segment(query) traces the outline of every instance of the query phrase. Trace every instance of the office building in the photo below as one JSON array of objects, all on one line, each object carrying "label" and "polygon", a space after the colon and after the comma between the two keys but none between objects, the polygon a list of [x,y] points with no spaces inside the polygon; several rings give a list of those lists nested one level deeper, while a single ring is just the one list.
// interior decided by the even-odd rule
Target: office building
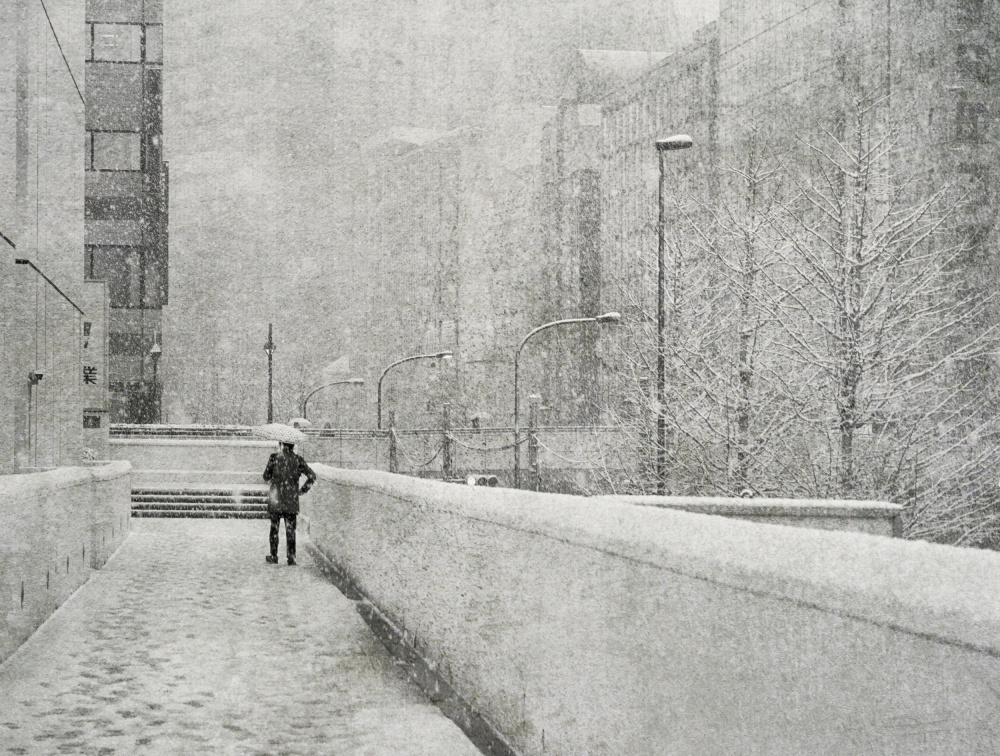
[{"label": "office building", "polygon": [[161,315],[168,293],[167,243],[167,166],[163,159],[162,106],[163,30],[161,0],[88,0],[86,10],[86,119],[85,170],[86,245],[84,252],[85,278],[107,282],[110,316],[108,330],[110,414],[112,422],[141,423],[157,422],[160,417],[160,383],[157,371],[162,345]]}]

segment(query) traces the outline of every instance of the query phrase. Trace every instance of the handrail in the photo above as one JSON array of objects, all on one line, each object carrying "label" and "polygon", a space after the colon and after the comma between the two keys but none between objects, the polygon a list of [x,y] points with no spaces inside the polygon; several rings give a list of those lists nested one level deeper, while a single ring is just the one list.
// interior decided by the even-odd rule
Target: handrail
[{"label": "handrail", "polygon": [[26,265],[30,266],[33,269],[61,295],[68,302],[84,317],[86,317],[85,312],[71,299],[31,261],[26,259],[15,259],[15,264]]}]

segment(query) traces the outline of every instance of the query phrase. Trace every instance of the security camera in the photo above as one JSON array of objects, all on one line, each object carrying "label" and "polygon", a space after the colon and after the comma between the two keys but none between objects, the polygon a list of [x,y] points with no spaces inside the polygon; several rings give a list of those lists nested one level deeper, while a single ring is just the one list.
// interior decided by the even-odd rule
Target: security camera
[{"label": "security camera", "polygon": [[44,375],[44,371],[37,369],[29,373],[29,380],[32,385],[39,383],[43,379]]}]

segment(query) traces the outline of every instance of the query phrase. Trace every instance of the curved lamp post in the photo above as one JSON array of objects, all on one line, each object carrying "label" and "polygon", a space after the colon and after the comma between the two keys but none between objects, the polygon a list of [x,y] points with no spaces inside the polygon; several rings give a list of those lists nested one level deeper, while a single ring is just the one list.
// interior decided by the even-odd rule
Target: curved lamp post
[{"label": "curved lamp post", "polygon": [[449,351],[443,351],[436,353],[415,355],[401,359],[391,364],[383,370],[377,385],[377,429],[382,430],[382,386],[383,380],[388,372],[393,368],[401,364],[411,361],[422,359],[449,359],[453,356],[453,352]]},{"label": "curved lamp post", "polygon": [[519,359],[521,351],[530,338],[544,330],[557,326],[580,323],[595,323],[599,324],[616,323],[622,318],[619,312],[610,312],[599,316],[586,318],[575,318],[553,321],[534,328],[523,338],[515,353],[514,364],[514,482],[515,488],[520,488],[520,462],[519,429],[520,410],[519,405]]},{"label": "curved lamp post", "polygon": [[657,439],[656,461],[657,495],[665,495],[666,440],[665,393],[665,254],[666,247],[665,238],[666,209],[665,204],[665,152],[693,147],[693,141],[690,136],[681,134],[655,141],[659,159],[659,208],[658,231],[657,290]]},{"label": "curved lamp post", "polygon": [[308,394],[303,401],[302,408],[302,417],[308,421],[307,410],[307,405],[310,398],[318,392],[323,389],[331,386],[344,384],[359,385],[363,385],[365,380],[358,378],[352,378],[350,379],[336,381],[319,386]]}]

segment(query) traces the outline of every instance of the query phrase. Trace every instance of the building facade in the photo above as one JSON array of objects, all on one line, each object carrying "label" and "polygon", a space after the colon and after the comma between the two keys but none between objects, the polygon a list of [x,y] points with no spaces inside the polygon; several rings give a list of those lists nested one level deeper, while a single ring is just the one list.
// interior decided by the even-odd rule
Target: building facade
[{"label": "building facade", "polygon": [[[858,448],[876,449],[900,423],[915,421],[916,410],[904,411],[898,376],[915,367],[901,360],[891,372],[875,360],[864,362],[884,332],[861,324],[881,303],[852,311],[853,299],[830,297],[804,273],[846,259],[860,247],[884,266],[897,253],[865,224],[889,207],[898,209],[884,222],[895,223],[905,207],[931,201],[939,217],[925,270],[936,270],[935,248],[953,247],[933,298],[940,312],[964,312],[939,324],[950,336],[934,347],[945,354],[955,344],[982,344],[1000,318],[991,294],[997,274],[995,197],[991,187],[998,168],[995,83],[1000,72],[996,48],[1000,17],[993,5],[972,0],[902,4],[880,1],[729,0],[721,4],[719,19],[696,35],[695,43],[602,96],[602,296],[608,308],[625,312],[630,328],[601,344],[606,367],[614,374],[605,405],[613,416],[652,422],[659,406],[651,389],[655,377],[657,276],[665,278],[667,420],[680,440],[667,440],[682,491],[743,490],[753,457],[760,481],[782,464],[791,469],[828,443],[834,452],[822,483],[770,479],[773,491],[838,493],[851,490]],[[988,396],[996,358],[979,352],[976,357],[951,360],[937,372],[938,386],[960,387],[947,399],[965,407],[986,438],[994,435],[996,408]],[[677,133],[693,135],[694,149],[664,154],[664,270],[658,270],[657,158],[654,141]],[[799,345],[819,346],[814,359],[779,365],[797,316],[823,322],[827,335],[803,329]],[[788,422],[796,431],[781,438],[767,437],[762,418],[807,405],[816,408],[809,423]],[[903,484],[871,468],[868,495],[897,496]],[[770,207],[754,189],[765,174],[779,184]],[[746,160],[758,149],[768,154],[752,177]],[[791,307],[777,292],[813,291]],[[862,297],[883,290],[858,284]],[[990,475],[987,464],[975,464],[975,475]],[[784,449],[780,463],[767,457],[773,449]],[[917,489],[916,462],[908,486]],[[895,427],[885,416],[903,412]],[[843,283],[833,276],[828,291]],[[682,301],[693,292],[702,300]]]},{"label": "building facade", "polygon": [[45,3],[12,0],[0,6],[0,347],[0,475],[83,463],[108,457],[105,339],[106,324],[104,284],[86,282],[81,264],[84,236],[84,169],[80,151],[84,136],[84,88],[83,0],[57,0]]},{"label": "building facade", "polygon": [[162,0],[88,0],[86,10],[86,239],[83,268],[87,279],[107,283],[110,315],[108,329],[110,412],[112,422],[150,423],[160,421],[160,384],[157,369],[162,347],[161,315],[168,294],[167,239],[167,165],[163,159],[162,98],[163,38]]}]

